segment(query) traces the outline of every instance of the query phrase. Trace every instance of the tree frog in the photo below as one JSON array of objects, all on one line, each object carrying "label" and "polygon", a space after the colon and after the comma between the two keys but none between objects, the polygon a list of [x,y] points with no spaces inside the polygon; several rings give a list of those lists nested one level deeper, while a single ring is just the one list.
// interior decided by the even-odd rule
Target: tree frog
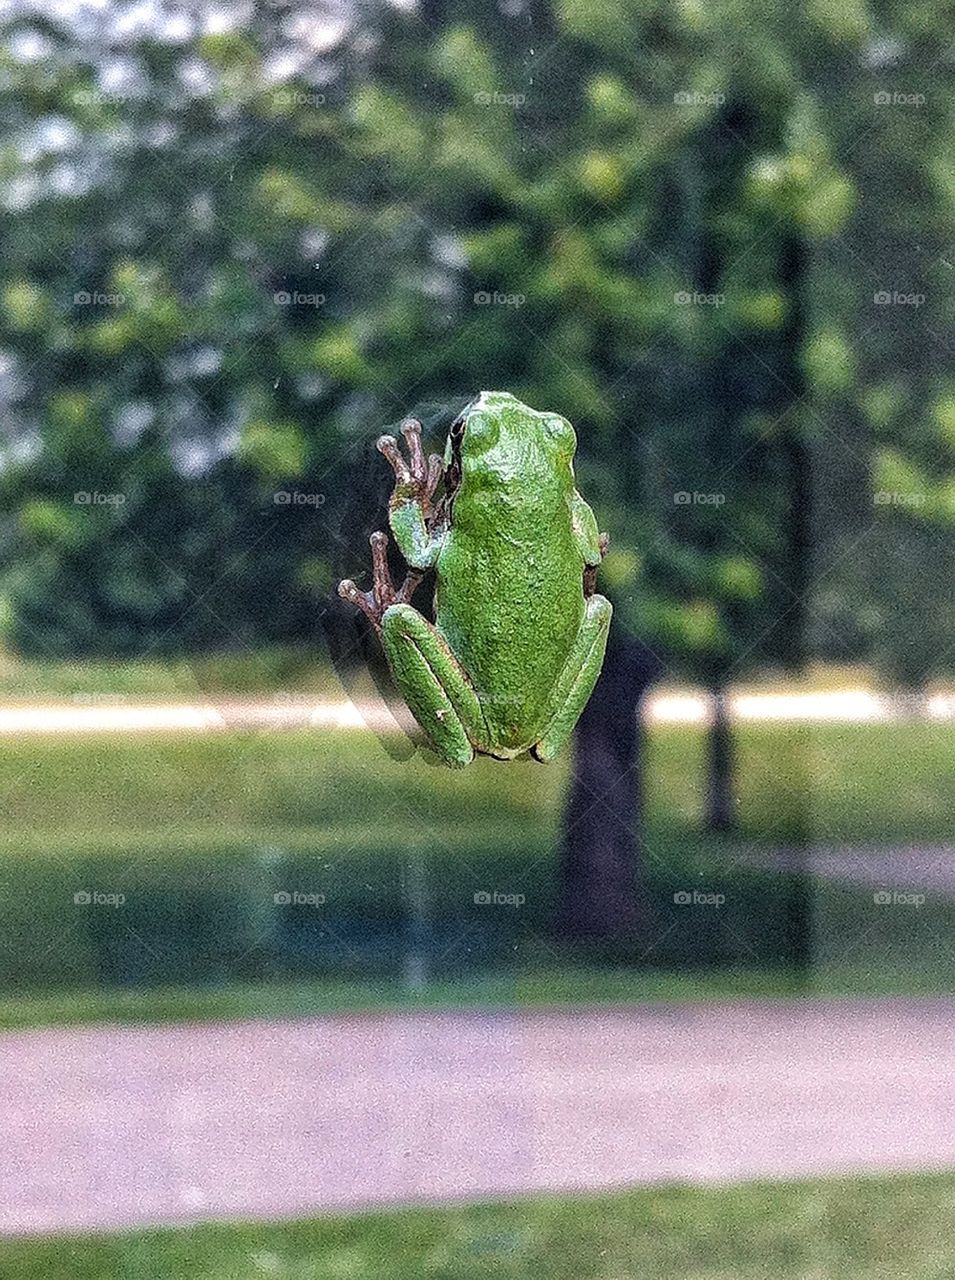
[{"label": "tree frog", "polygon": [[[407,461],[393,436],[382,435],[376,445],[394,470],[395,484],[389,507],[389,528],[410,569],[397,590],[389,574],[386,533],[371,534],[373,586],[364,593],[350,580],[341,581],[338,593],[363,611],[378,631],[397,687],[441,758],[452,767],[464,767],[479,753],[506,760],[529,752],[539,761],[551,760],[567,741],[592,692],[603,661],[612,609],[608,600],[595,592],[596,570],[607,548],[607,535],[599,533],[593,512],[576,489],[573,466],[577,440],[571,423],[555,413],[535,411],[506,392],[483,391],[450,427],[445,455],[425,458],[420,423],[410,418],[401,425],[408,452]],[[434,623],[412,606],[411,596],[429,569],[436,573]],[[444,497],[434,497],[443,475]]]}]

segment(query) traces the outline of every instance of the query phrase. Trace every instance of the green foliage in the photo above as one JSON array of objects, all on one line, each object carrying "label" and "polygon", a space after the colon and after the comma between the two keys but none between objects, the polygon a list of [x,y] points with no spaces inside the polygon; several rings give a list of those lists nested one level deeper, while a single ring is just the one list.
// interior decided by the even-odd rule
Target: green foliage
[{"label": "green foliage", "polygon": [[[129,97],[110,96],[100,44],[77,36],[67,16],[46,16],[42,68],[6,49],[0,99],[8,231],[0,274],[0,354],[12,373],[0,465],[0,580],[10,643],[39,652],[146,652],[312,638],[319,589],[364,564],[364,537],[383,515],[367,447],[380,429],[417,410],[438,441],[455,408],[481,388],[501,387],[575,421],[582,483],[612,541],[604,576],[622,622],[663,653],[673,670],[712,679],[805,656],[805,642],[832,656],[876,657],[886,669],[927,674],[949,660],[911,653],[901,606],[914,564],[928,572],[920,538],[952,536],[953,392],[936,367],[949,362],[952,270],[941,267],[953,204],[950,103],[934,91],[932,48],[944,33],[932,7],[812,6],[799,21],[776,6],[563,2],[510,14],[449,0],[431,7],[429,37],[417,13],[373,0],[318,53],[297,34],[304,13],[260,7],[213,32],[127,34],[123,51],[137,70]],[[872,480],[890,462],[923,480],[925,503],[872,509]],[[942,583],[906,597],[942,655]],[[810,538],[848,553],[820,591],[809,582]],[[873,306],[871,294],[910,288],[927,296],[925,307]],[[314,505],[269,506],[268,486],[293,483]],[[878,564],[853,548],[873,517],[880,523]],[[878,103],[876,94],[910,84],[925,104]],[[75,505],[75,493],[123,494],[123,503]],[[914,530],[893,574],[886,564],[901,530]]]},{"label": "green foliage", "polygon": [[809,339],[803,353],[804,368],[809,381],[821,395],[850,391],[853,380],[852,350],[838,331],[830,327],[815,332]]},{"label": "green foliage", "polygon": [[292,478],[301,474],[306,464],[306,440],[300,428],[294,423],[273,423],[253,421],[243,428],[238,448],[238,458],[266,480],[277,481],[283,478]]}]

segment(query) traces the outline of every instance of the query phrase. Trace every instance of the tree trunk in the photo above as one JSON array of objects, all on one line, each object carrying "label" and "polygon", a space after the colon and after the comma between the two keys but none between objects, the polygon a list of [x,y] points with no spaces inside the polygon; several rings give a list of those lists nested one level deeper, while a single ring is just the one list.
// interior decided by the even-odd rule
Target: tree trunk
[{"label": "tree trunk", "polygon": [[707,764],[706,827],[711,832],[730,832],[735,825],[734,761],[732,733],[728,712],[728,699],[725,686],[716,683],[711,689],[712,707],[712,718],[707,739]]},{"label": "tree trunk", "polygon": [[565,813],[562,852],[562,896],[559,921],[563,934],[575,938],[612,939],[634,934],[639,924],[638,883],[642,769],[642,730],[639,714],[645,692],[660,670],[660,663],[642,644],[612,628],[603,671],[575,732],[573,776]]}]

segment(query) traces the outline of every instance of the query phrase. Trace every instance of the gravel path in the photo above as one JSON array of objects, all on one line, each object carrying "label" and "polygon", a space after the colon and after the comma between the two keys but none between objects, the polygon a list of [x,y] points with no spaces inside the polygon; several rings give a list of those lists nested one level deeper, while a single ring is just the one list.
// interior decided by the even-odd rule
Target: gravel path
[{"label": "gravel path", "polygon": [[271,1218],[374,1205],[432,1202],[544,1190],[592,1189],[673,1179],[702,1181],[955,1166],[955,999],[820,1000],[462,1014],[369,1016],[138,1028],[53,1029],[0,1035],[0,1233],[125,1227],[213,1218]]},{"label": "gravel path", "polygon": [[758,865],[776,867],[780,869],[801,869],[820,877],[872,886],[873,888],[927,894],[942,897],[955,896],[955,845],[942,844],[892,847],[853,847],[821,848],[771,853],[752,852],[746,855],[745,861]]}]

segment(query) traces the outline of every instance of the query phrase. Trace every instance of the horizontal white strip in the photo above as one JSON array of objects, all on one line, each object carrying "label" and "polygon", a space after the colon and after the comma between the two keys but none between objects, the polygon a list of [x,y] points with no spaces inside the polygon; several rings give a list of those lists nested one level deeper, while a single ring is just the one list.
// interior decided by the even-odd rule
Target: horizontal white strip
[{"label": "horizontal white strip", "polygon": [[[190,703],[133,703],[111,693],[98,702],[94,695],[85,695],[81,701],[48,703],[13,702],[0,706],[0,735],[165,732],[205,732],[224,729],[291,728],[371,729],[384,731],[395,727],[396,721],[384,704],[283,697],[279,699],[227,700]],[[875,723],[911,718],[949,720],[955,717],[955,695],[937,695],[920,701],[904,695],[881,695],[862,689],[832,691],[740,693],[729,698],[730,716],[737,721]],[[713,704],[704,694],[691,690],[653,693],[646,700],[647,720],[656,724],[706,724],[710,718]]]}]

